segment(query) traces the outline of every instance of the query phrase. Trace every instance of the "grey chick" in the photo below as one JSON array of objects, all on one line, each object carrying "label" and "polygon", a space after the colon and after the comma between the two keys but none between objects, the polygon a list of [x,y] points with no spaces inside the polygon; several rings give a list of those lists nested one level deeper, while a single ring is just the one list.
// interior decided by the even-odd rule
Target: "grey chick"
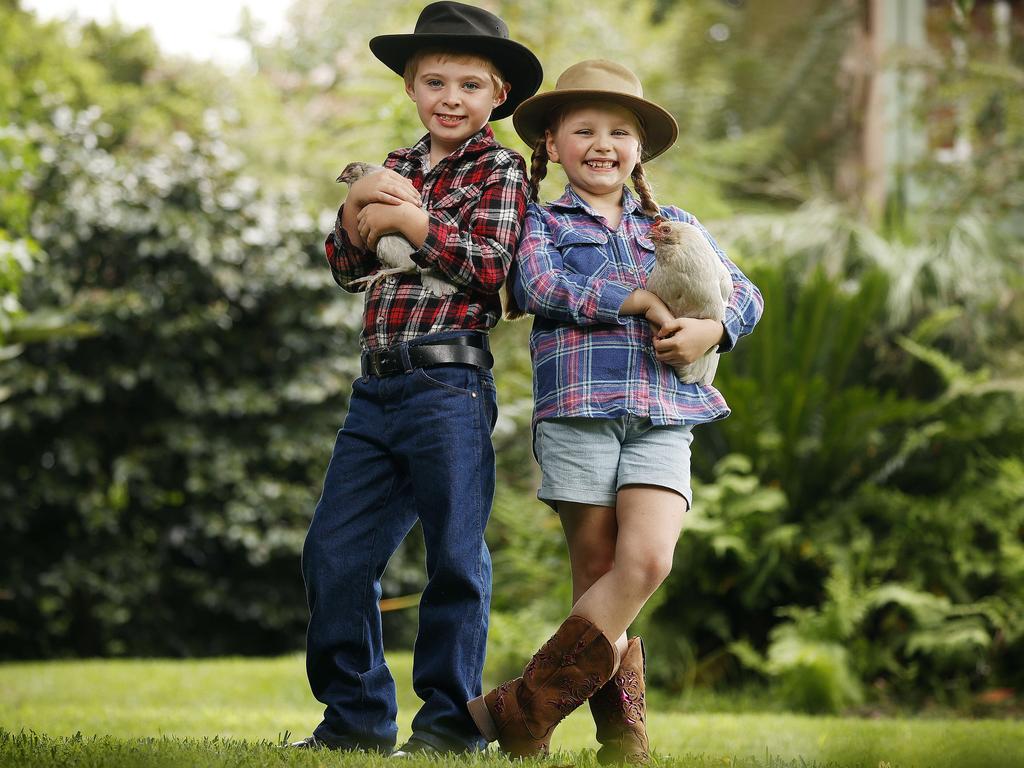
[{"label": "grey chick", "polygon": [[[458,288],[442,278],[436,270],[421,268],[410,258],[415,249],[404,236],[395,233],[382,235],[378,240],[376,247],[376,255],[383,268],[371,274],[350,282],[349,286],[365,284],[367,290],[377,281],[389,275],[419,272],[421,285],[434,296],[444,296],[454,294]],[[366,175],[382,171],[384,167],[361,162],[354,162],[347,165],[336,181],[351,184]]]},{"label": "grey chick", "polygon": [[[703,232],[696,226],[683,222],[667,220],[657,217],[650,234],[655,247],[656,264],[647,281],[647,288],[663,300],[675,317],[722,320],[733,287],[730,274]],[[683,383],[710,384],[717,369],[719,357],[716,346],[691,364],[673,366]]]}]

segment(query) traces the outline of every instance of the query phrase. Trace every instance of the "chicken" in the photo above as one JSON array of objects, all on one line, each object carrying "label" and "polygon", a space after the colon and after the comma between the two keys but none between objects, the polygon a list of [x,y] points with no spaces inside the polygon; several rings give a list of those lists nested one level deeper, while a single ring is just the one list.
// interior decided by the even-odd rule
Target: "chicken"
[{"label": "chicken", "polygon": [[[663,300],[674,316],[704,319],[722,320],[733,287],[730,273],[701,229],[689,223],[668,220],[658,217],[652,227],[650,236],[655,246],[656,264],[647,281],[647,289]],[[684,383],[710,384],[717,369],[719,356],[716,345],[695,362],[685,365],[674,365],[675,370]]]},{"label": "chicken", "polygon": [[[442,278],[436,269],[423,269],[410,258],[415,249],[403,235],[394,233],[382,235],[377,241],[376,255],[383,268],[373,273],[350,282],[349,287],[364,284],[368,290],[375,282],[386,276],[418,272],[423,288],[435,296],[446,296],[455,293],[457,289],[454,285]],[[383,167],[360,162],[348,163],[336,181],[351,184],[366,175],[382,171]]]}]

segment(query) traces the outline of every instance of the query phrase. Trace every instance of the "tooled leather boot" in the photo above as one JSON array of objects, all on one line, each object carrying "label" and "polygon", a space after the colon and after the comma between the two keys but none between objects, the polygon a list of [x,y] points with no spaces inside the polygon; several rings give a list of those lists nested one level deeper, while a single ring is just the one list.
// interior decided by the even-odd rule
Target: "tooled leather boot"
[{"label": "tooled leather boot", "polygon": [[597,740],[602,745],[597,754],[598,761],[603,764],[620,763],[641,764],[649,761],[649,744],[646,728],[645,682],[645,654],[642,640],[637,636],[630,640],[618,670],[612,678],[588,700],[597,728]]},{"label": "tooled leather boot", "polygon": [[504,683],[483,696],[468,702],[469,711],[482,735],[489,741],[497,741],[502,750],[514,757],[544,755],[548,752],[551,733],[556,725],[609,680],[618,665],[618,650],[599,628],[586,619],[575,615],[567,618],[555,633],[530,660],[521,677]]}]

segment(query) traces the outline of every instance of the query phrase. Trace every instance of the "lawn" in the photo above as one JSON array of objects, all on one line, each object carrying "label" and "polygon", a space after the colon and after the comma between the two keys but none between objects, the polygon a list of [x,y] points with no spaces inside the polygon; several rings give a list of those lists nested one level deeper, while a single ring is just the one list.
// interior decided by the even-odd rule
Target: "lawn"
[{"label": "lawn", "polygon": [[[384,765],[388,761],[363,755],[285,753],[273,747],[287,730],[294,737],[306,736],[319,719],[320,707],[307,690],[301,655],[269,659],[223,659],[196,661],[108,661],[20,663],[0,664],[0,766],[255,766],[278,765],[315,766]],[[918,767],[952,768],[1024,768],[1024,722],[1009,720],[864,719],[811,717],[791,714],[737,714],[653,711],[648,723],[658,765],[742,768],[822,768],[829,766],[876,768]],[[594,765],[595,742],[587,708],[583,707],[556,731],[552,747],[559,752],[545,766]],[[391,662],[400,690],[400,738],[407,736],[417,701],[408,684],[412,662],[409,654],[393,653]],[[455,761],[462,765],[509,765],[506,759],[494,752]],[[437,765],[440,761],[423,758],[413,765]]]}]

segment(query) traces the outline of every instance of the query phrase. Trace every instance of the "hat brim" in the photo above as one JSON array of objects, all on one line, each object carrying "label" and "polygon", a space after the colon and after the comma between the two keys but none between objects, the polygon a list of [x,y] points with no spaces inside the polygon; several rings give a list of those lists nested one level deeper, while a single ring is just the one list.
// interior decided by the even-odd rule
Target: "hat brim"
[{"label": "hat brim", "polygon": [[625,107],[638,116],[644,135],[641,160],[648,161],[663,153],[674,144],[678,136],[678,125],[672,114],[658,105],[644,99],[619,92],[584,89],[565,89],[537,95],[522,102],[513,115],[514,128],[522,140],[532,147],[543,134],[548,124],[548,116],[552,110],[574,103],[593,101],[600,102],[611,102]]},{"label": "hat brim", "polygon": [[399,34],[376,36],[369,41],[369,46],[374,55],[394,72],[403,76],[407,59],[416,51],[423,48],[436,48],[473,54],[492,61],[502,74],[510,87],[506,100],[492,111],[490,120],[498,120],[507,117],[524,101],[537,92],[543,80],[543,69],[537,57],[523,45],[509,39],[476,35],[430,33],[426,34]]}]

